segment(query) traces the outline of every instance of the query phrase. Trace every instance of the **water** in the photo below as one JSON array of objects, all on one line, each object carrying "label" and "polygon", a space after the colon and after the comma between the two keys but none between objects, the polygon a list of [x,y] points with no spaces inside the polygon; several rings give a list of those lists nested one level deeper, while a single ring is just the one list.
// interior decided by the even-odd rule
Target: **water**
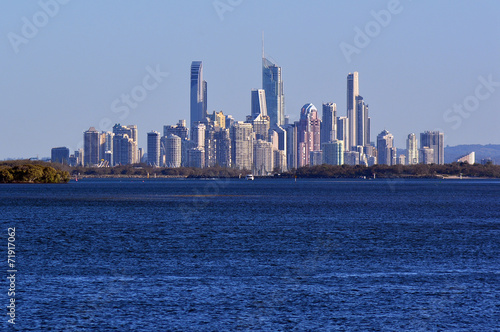
[{"label": "water", "polygon": [[[16,331],[222,331],[245,330],[298,331],[361,330],[384,331],[500,331],[500,181],[486,180],[363,180],[356,181],[324,180],[174,180],[152,179],[148,180],[83,180],[65,185],[0,185],[0,207],[3,238],[7,243],[7,227],[16,227],[17,264],[16,303]],[[0,296],[1,305],[7,305],[7,282]],[[12,328],[4,315],[2,327]]]}]

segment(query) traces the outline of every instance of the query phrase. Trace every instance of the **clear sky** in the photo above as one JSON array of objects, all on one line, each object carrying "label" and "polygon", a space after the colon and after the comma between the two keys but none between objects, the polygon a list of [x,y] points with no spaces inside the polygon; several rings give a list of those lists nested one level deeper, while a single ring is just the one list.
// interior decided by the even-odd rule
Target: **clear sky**
[{"label": "clear sky", "polygon": [[[193,60],[203,60],[205,79],[208,83],[208,111],[220,110],[242,121],[250,112],[250,90],[261,87],[261,35],[265,31],[265,53],[282,67],[285,91],[285,112],[295,121],[303,105],[312,102],[321,113],[321,103],[330,101],[337,103],[338,115],[346,115],[346,77],[349,72],[359,71],[360,93],[370,107],[372,142],[383,128],[394,134],[396,147],[404,147],[407,134],[439,129],[445,131],[445,145],[500,143],[500,1],[412,0],[391,1],[205,0],[176,1],[170,0],[122,0],[94,1],[72,0],[11,1],[1,0],[0,7],[1,104],[0,159],[24,157],[49,156],[51,147],[66,146],[73,150],[82,144],[83,131],[93,126],[100,130],[114,123],[139,125],[139,146],[145,148],[147,131],[162,131],[163,125],[176,123],[180,119],[189,120],[189,83],[190,65]],[[119,98],[133,93],[137,96],[127,104]]]}]

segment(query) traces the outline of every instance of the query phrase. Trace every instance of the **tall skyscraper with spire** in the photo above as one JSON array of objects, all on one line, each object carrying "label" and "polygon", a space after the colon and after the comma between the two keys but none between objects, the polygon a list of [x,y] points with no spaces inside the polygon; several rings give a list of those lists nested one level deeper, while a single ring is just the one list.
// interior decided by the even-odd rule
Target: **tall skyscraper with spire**
[{"label": "tall skyscraper with spire", "polygon": [[277,65],[265,57],[264,46],[262,47],[262,85],[265,92],[267,111],[271,121],[271,127],[284,125],[285,120],[284,109],[284,93],[282,77],[282,69]]},{"label": "tall skyscraper with spire", "polygon": [[359,82],[358,71],[353,73],[349,73],[347,77],[347,116],[349,124],[348,137],[348,141],[345,145],[345,150],[350,150],[358,145],[362,145],[357,142],[357,134],[356,136],[357,128],[357,118],[356,114],[357,104],[356,97],[359,96]]},{"label": "tall skyscraper with spire", "polygon": [[207,116],[207,83],[203,79],[203,67],[201,61],[193,61],[191,67],[190,102],[190,125],[192,130],[193,126],[197,122],[201,122],[205,120]]}]

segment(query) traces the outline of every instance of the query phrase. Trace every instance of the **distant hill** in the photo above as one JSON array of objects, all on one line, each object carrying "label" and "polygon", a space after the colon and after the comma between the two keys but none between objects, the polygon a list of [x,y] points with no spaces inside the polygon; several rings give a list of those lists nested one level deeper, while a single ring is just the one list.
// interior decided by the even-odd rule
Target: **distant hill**
[{"label": "distant hill", "polygon": [[445,163],[450,163],[455,161],[459,158],[474,151],[475,152],[476,162],[480,163],[482,159],[486,159],[490,158],[496,165],[500,165],[500,145],[492,145],[494,144],[486,145],[473,144],[467,145],[449,146],[445,147]]}]

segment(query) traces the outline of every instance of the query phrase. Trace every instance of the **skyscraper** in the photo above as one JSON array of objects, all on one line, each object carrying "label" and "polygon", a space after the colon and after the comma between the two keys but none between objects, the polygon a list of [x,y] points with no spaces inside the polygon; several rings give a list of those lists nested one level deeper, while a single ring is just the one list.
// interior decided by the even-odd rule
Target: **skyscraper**
[{"label": "skyscraper", "polygon": [[393,135],[386,130],[383,130],[377,137],[377,144],[378,164],[393,165],[393,159],[395,162],[395,154],[396,152],[394,147],[393,140],[394,140]]},{"label": "skyscraper", "polygon": [[322,111],[321,134],[321,143],[327,143],[336,139],[337,137],[337,124],[336,107],[336,103],[324,103],[322,106]]},{"label": "skyscraper", "polygon": [[69,164],[69,149],[66,147],[57,147],[51,149],[51,162],[54,163],[61,163],[67,165]]},{"label": "skyscraper", "polygon": [[349,137],[348,133],[349,129],[349,119],[346,117],[338,117],[337,120],[337,139],[343,141],[344,143],[344,150],[346,150],[346,147],[349,146]]},{"label": "skyscraper", "polygon": [[204,148],[205,146],[205,134],[206,128],[205,124],[199,123],[195,123],[192,128],[191,133],[192,137],[190,138],[194,145],[194,147],[200,147]]},{"label": "skyscraper", "polygon": [[427,131],[420,134],[420,144],[421,148],[428,147],[433,149],[433,162],[437,164],[444,164],[444,133],[437,131]]},{"label": "skyscraper", "polygon": [[166,167],[173,168],[177,168],[181,166],[181,147],[182,139],[176,135],[171,134],[166,138],[165,149],[165,153]]},{"label": "skyscraper", "polygon": [[302,167],[310,164],[310,152],[321,150],[320,133],[321,122],[317,114],[317,108],[312,104],[310,103],[303,106],[302,108],[297,130],[297,166]]},{"label": "skyscraper", "polygon": [[268,116],[267,112],[266,97],[265,90],[261,89],[255,89],[251,91],[251,115],[252,119],[255,119],[259,114],[263,116]]},{"label": "skyscraper", "polygon": [[90,166],[95,165],[99,163],[100,141],[99,133],[94,127],[90,127],[89,130],[84,132],[84,166]]},{"label": "skyscraper", "polygon": [[278,125],[284,125],[285,118],[284,111],[284,91],[282,77],[282,69],[263,55],[262,60],[262,71],[263,89],[265,90],[265,94],[267,110],[267,115],[269,115],[271,122],[271,127]]},{"label": "skyscraper", "polygon": [[253,131],[252,124],[239,121],[234,124],[231,133],[231,160],[233,168],[251,170],[253,165],[253,147],[254,135]]},{"label": "skyscraper", "polygon": [[167,137],[171,134],[175,135],[182,139],[182,140],[190,138],[189,137],[189,130],[186,126],[186,121],[184,120],[179,120],[178,124],[174,126],[170,125],[165,125],[163,128],[163,137]]},{"label": "skyscraper", "polygon": [[128,160],[128,163],[136,163],[140,161],[138,150],[138,135],[137,126],[135,125],[122,126],[121,124],[115,124],[113,127],[113,131],[114,135],[123,135],[127,135],[127,139],[130,139],[132,142],[130,156],[125,157],[125,148],[123,147],[121,152],[117,152],[120,156],[120,161],[115,160],[115,144],[114,146],[115,141],[113,137],[113,160],[114,164],[120,164],[124,165],[126,160]]},{"label": "skyscraper", "polygon": [[297,159],[298,161],[297,154],[298,150],[297,145],[297,133],[298,121],[293,124],[289,124],[285,126],[286,136],[286,153],[287,165],[288,169],[297,169]]},{"label": "skyscraper", "polygon": [[137,155],[136,146],[133,139],[129,137],[129,135],[125,133],[114,134],[113,141],[113,161],[114,165],[126,165],[134,163],[136,158],[133,154]]},{"label": "skyscraper", "polygon": [[347,77],[347,117],[349,121],[349,125],[348,136],[349,145],[345,145],[345,150],[351,150],[351,148],[360,145],[357,140],[356,130],[357,130],[356,102],[356,98],[359,94],[359,84],[358,71],[353,73],[349,73]]},{"label": "skyscraper", "polygon": [[152,131],[147,134],[147,154],[148,165],[156,166],[160,166],[160,133],[156,131]]},{"label": "skyscraper", "polygon": [[419,155],[417,138],[415,134],[413,133],[412,133],[408,135],[406,142],[406,151],[407,155],[406,161],[408,165],[418,164],[419,160],[418,155]]},{"label": "skyscraper", "polygon": [[370,143],[370,119],[368,116],[368,106],[364,102],[363,97],[358,95],[356,98],[356,129],[355,133],[356,137],[356,146],[368,146]]},{"label": "skyscraper", "polygon": [[259,139],[254,142],[253,147],[253,167],[252,172],[257,175],[266,175],[270,174],[273,170],[274,163],[272,158],[274,157],[272,143]]},{"label": "skyscraper", "polygon": [[193,61],[191,67],[191,73],[190,96],[190,121],[191,129],[193,128],[195,123],[204,121],[207,116],[207,105],[206,101],[207,97],[207,83],[203,79],[203,67],[201,61]]},{"label": "skyscraper", "polygon": [[323,163],[331,165],[340,165],[344,164],[344,152],[343,141],[337,140],[333,140],[322,144],[323,152]]}]

